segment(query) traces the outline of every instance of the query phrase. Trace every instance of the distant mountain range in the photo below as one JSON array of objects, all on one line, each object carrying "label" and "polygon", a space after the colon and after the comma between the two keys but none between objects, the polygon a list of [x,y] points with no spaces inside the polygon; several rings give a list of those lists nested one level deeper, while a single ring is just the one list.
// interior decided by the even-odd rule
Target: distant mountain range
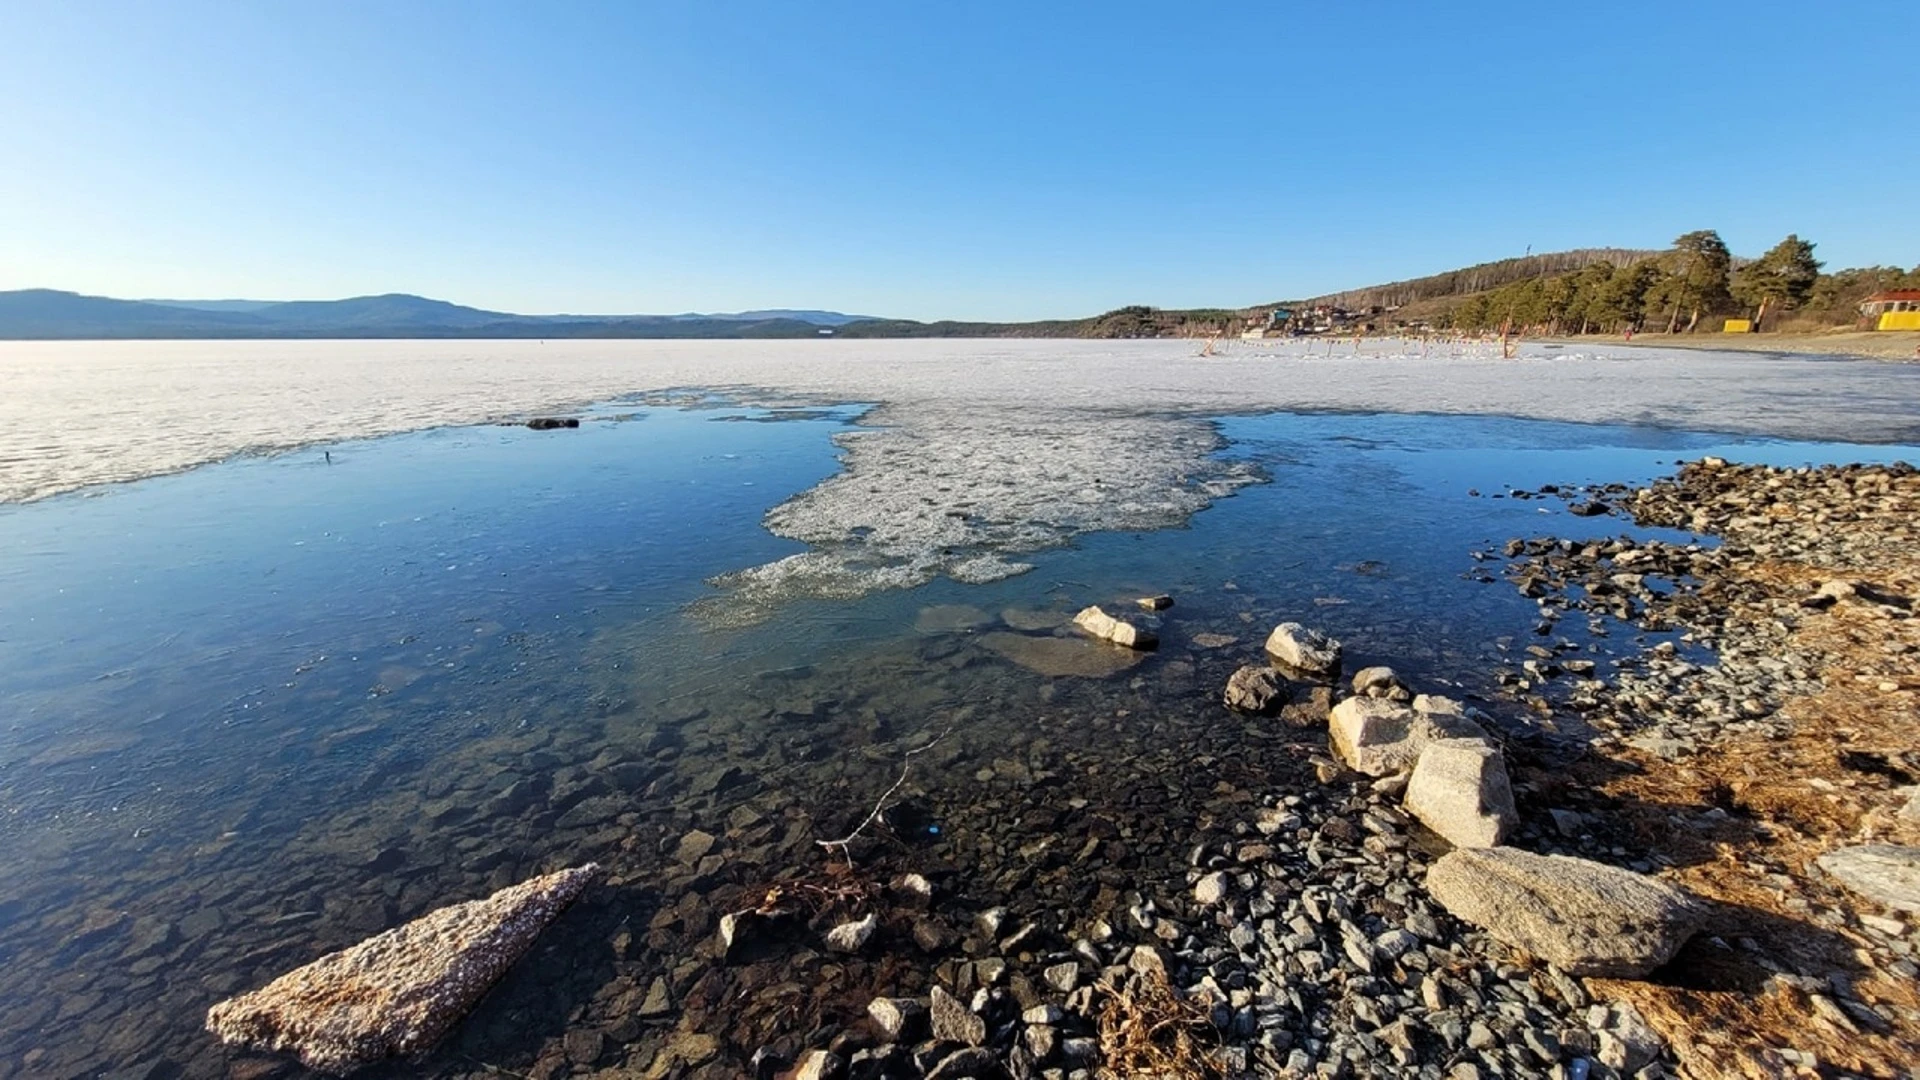
[{"label": "distant mountain range", "polygon": [[34,289],[0,293],[0,339],[371,338],[749,338],[811,337],[852,323],[880,321],[832,311],[774,309],[734,313],[658,315],[567,315],[533,316],[483,310],[407,294],[389,294],[328,301],[179,300],[124,300],[52,290]]}]

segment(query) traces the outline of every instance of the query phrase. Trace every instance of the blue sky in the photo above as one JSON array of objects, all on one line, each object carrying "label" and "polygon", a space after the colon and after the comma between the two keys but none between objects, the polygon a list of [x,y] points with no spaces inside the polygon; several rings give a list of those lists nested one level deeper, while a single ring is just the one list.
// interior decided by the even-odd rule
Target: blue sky
[{"label": "blue sky", "polygon": [[912,317],[1022,318],[1089,314],[1126,304],[1239,306],[1431,272],[1523,252],[1600,245],[1659,247],[1690,228],[1718,228],[1736,252],[1755,255],[1791,230],[1815,241],[1829,266],[1920,262],[1920,115],[1914,112],[1916,26],[1911,3],[1342,4],[730,3],[43,3],[9,0],[0,14],[0,289],[41,286],[120,296],[318,298],[401,290],[519,312],[661,312],[793,305]]}]

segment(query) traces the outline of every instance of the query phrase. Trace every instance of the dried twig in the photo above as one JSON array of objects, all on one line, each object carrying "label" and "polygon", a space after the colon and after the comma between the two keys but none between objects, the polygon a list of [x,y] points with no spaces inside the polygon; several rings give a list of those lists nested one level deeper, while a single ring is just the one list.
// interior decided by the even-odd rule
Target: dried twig
[{"label": "dried twig", "polygon": [[845,837],[835,840],[817,840],[816,844],[829,851],[838,850],[846,859],[850,869],[852,865],[850,845],[867,827],[880,817],[886,808],[887,801],[905,782],[910,772],[913,757],[930,749],[952,732],[950,727],[924,745],[905,752],[900,776],[881,796],[867,816]]}]

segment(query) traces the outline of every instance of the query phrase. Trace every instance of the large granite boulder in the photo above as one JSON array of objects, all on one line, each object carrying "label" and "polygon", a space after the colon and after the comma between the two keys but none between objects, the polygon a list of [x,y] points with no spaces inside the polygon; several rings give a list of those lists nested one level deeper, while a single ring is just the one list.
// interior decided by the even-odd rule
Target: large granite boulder
[{"label": "large granite boulder", "polygon": [[1417,759],[1419,747],[1412,738],[1412,730],[1417,717],[1412,710],[1385,699],[1353,696],[1335,705],[1329,714],[1329,739],[1336,756],[1349,767],[1370,776],[1384,776],[1410,769]]},{"label": "large granite boulder", "polygon": [[1820,857],[1816,865],[1851,891],[1884,907],[1907,912],[1920,913],[1920,847],[1875,844],[1854,846],[1836,850]]},{"label": "large granite boulder", "polygon": [[1277,625],[1266,640],[1265,650],[1289,670],[1309,677],[1330,679],[1338,674],[1342,657],[1342,644],[1323,633],[1292,622]]},{"label": "large granite boulder", "polygon": [[1517,813],[1508,773],[1501,752],[1484,741],[1473,739],[1442,739],[1425,743],[1411,774],[1403,801],[1407,810],[1433,831],[1457,847],[1495,847],[1502,843],[1517,824]]},{"label": "large granite boulder", "polygon": [[1456,917],[1483,929],[1498,940],[1548,962],[1571,975],[1638,978],[1667,962],[1699,927],[1703,908],[1684,891],[1659,880],[1588,860],[1559,855],[1543,856],[1511,848],[1459,848],[1433,863],[1425,883],[1432,897]]},{"label": "large granite boulder", "polygon": [[263,988],[213,1005],[205,1026],[224,1042],[264,1050],[296,1053],[307,1067],[339,1075],[390,1057],[418,1054],[430,1048],[526,951],[537,937],[601,872],[590,864],[540,877],[500,891],[487,898],[448,906],[285,974]]}]

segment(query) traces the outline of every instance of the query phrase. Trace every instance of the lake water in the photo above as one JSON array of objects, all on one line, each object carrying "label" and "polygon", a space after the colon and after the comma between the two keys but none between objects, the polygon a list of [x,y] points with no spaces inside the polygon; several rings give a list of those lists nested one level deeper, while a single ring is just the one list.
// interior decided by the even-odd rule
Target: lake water
[{"label": "lake water", "polygon": [[[438,1053],[390,1075],[478,1075],[484,1064],[518,1070],[567,1029],[602,1029],[644,1063],[676,1024],[733,1039],[729,1053],[878,992],[914,993],[927,977],[910,963],[793,957],[787,984],[751,984],[710,957],[713,920],[776,881],[831,868],[814,841],[846,834],[898,776],[905,751],[924,745],[887,839],[860,860],[927,868],[969,908],[1091,906],[1099,889],[1180,887],[1182,829],[1220,789],[1257,790],[1300,766],[1296,745],[1219,707],[1219,688],[1280,620],[1306,621],[1347,641],[1350,666],[1387,662],[1419,686],[1472,697],[1511,726],[1533,723],[1490,676],[1535,634],[1537,607],[1471,557],[1517,535],[1605,536],[1631,530],[1619,517],[1572,517],[1563,498],[1511,498],[1511,489],[1650,479],[1701,453],[1778,463],[1920,458],[1912,445],[1793,441],[1653,426],[1424,414],[1224,409],[1210,372],[1194,395],[1214,410],[1152,408],[1146,388],[1066,407],[1053,399],[1024,408],[988,374],[971,393],[805,373],[756,391],[608,394],[573,432],[469,424],[312,445],[0,508],[0,1077],[228,1076],[234,1060],[199,1029],[207,1005],[398,922],[558,866],[599,859],[619,882],[566,918]],[[1157,652],[1124,655],[1058,628],[1080,606],[1170,592]],[[1828,362],[1867,436],[1896,436],[1901,377]],[[601,995],[661,976],[675,987],[675,1018],[633,1031]],[[1096,874],[1047,871],[1047,847],[1107,836]],[[1604,662],[1646,635],[1551,628]],[[108,448],[102,478],[135,469],[136,449],[92,429],[71,441]],[[720,837],[723,857],[681,861],[680,839],[696,828]],[[400,411],[452,421],[486,395],[463,391],[462,405],[418,401]],[[1151,389],[1142,360],[1156,354],[1072,353],[1127,359],[1118,381]],[[1045,366],[1034,342],[977,362]],[[1802,370],[1766,383],[1785,415]],[[48,486],[14,470],[16,497]],[[1679,396],[1667,408],[1728,418]],[[923,355],[951,381],[966,365]],[[1726,392],[1757,410],[1759,390]],[[178,464],[220,447],[204,438]]]}]

